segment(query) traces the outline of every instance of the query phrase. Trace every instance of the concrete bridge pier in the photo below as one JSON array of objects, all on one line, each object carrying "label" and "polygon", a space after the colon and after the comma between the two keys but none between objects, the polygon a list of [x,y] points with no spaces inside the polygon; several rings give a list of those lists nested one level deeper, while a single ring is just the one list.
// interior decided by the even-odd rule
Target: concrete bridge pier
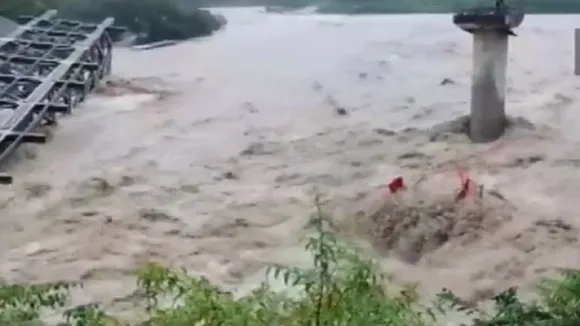
[{"label": "concrete bridge pier", "polygon": [[508,58],[508,35],[504,31],[492,30],[480,30],[473,33],[473,64],[471,94],[469,136],[473,142],[489,142],[500,138],[504,133],[507,123],[505,108],[506,71]]},{"label": "concrete bridge pier", "polygon": [[506,6],[502,0],[497,0],[494,7],[474,7],[456,13],[453,17],[454,24],[463,30],[473,35],[473,63],[469,125],[469,136],[473,142],[481,143],[495,141],[503,135],[507,125],[507,118],[505,110],[506,71],[507,69],[509,36],[517,35],[511,30],[522,23],[524,16],[523,12]]}]

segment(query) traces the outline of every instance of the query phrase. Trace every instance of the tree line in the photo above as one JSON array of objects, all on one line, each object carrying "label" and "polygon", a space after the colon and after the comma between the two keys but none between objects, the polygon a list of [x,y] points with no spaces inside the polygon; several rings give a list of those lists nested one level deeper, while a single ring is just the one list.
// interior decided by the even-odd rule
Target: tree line
[{"label": "tree line", "polygon": [[[353,14],[376,13],[445,13],[454,12],[461,9],[473,6],[494,6],[495,0],[332,0],[330,1],[321,1],[320,11],[331,13],[349,13]],[[580,1],[576,0],[504,0],[507,5],[523,9],[527,13],[580,13]]]},{"label": "tree line", "polygon": [[[477,5],[483,5],[490,6],[494,4],[494,0],[180,0],[181,3],[194,4],[204,7],[211,6],[265,6],[269,5],[280,6],[285,6],[290,8],[303,6],[314,5],[319,6],[321,12],[355,13],[447,13],[455,11],[461,8]],[[580,0],[505,0],[506,4],[522,8],[528,13],[580,13]]]},{"label": "tree line", "polygon": [[0,15],[13,20],[20,15],[38,15],[50,9],[58,9],[59,17],[90,22],[98,22],[108,17],[114,17],[116,24],[125,27],[134,34],[140,35],[143,43],[155,42],[162,40],[181,40],[190,38],[210,35],[225,24],[225,20],[212,14],[208,11],[199,9],[192,4],[184,7],[182,3],[172,0],[0,0]]}]

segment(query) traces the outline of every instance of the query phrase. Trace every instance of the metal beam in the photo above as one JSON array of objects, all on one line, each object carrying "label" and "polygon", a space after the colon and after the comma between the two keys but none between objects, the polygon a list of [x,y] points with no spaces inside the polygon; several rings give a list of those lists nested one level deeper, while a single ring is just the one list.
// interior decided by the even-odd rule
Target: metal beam
[{"label": "metal beam", "polygon": [[[11,115],[0,122],[0,165],[23,143],[46,143],[46,135],[36,131],[41,124],[51,125],[56,123],[57,114],[67,114],[92,91],[98,82],[110,72],[112,53],[111,33],[123,33],[125,29],[113,26],[114,18],[109,18],[98,24],[87,24],[80,22],[55,19],[56,11],[51,10],[40,16],[32,19],[26,19],[27,23],[5,38],[0,39],[0,110],[12,110]],[[12,184],[12,177],[0,172],[0,184]]]},{"label": "metal beam", "polygon": [[25,103],[16,110],[14,115],[2,128],[7,128],[16,125],[33,109],[35,103],[42,100],[50,89],[54,87],[57,82],[62,79],[75,62],[79,61],[85,52],[103,33],[107,27],[112,26],[114,22],[114,18],[108,18],[95,29],[84,41],[77,45],[75,45],[76,50],[53,71],[47,76],[45,81],[41,84],[30,94]]},{"label": "metal beam", "polygon": [[20,26],[15,30],[3,38],[0,38],[0,49],[9,42],[19,37],[28,30],[42,21],[46,21],[52,19],[57,14],[57,10],[49,10],[42,15],[35,18],[29,21],[24,25]]}]

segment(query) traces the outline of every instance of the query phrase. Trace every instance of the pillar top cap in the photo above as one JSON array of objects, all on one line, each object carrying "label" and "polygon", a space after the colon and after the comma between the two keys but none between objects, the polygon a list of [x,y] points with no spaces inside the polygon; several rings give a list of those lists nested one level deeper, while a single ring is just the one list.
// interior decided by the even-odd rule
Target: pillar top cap
[{"label": "pillar top cap", "polygon": [[509,34],[514,34],[511,30],[521,25],[524,18],[524,12],[517,8],[506,6],[503,0],[496,0],[495,6],[483,7],[472,7],[461,10],[453,15],[453,23],[464,31],[471,33],[475,33],[479,31],[492,30],[504,31]]}]

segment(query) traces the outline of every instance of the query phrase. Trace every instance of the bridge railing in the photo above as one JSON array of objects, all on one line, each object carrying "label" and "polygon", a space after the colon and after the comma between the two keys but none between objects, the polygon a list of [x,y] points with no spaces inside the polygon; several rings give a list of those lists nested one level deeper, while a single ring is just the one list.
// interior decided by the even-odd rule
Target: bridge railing
[{"label": "bridge railing", "polygon": [[[125,30],[114,26],[114,18],[108,18],[96,25],[73,20],[56,19],[56,10],[51,10],[37,17],[25,16],[20,17],[18,22],[23,24],[19,28],[0,40],[0,110],[10,112],[2,120],[0,116],[0,165],[1,167],[22,143],[46,143],[46,135],[38,131],[40,126],[56,124],[59,114],[70,114],[76,105],[83,101],[99,82],[111,72],[112,52],[113,40]],[[0,173],[0,184],[10,184],[14,181],[9,174]]]}]

